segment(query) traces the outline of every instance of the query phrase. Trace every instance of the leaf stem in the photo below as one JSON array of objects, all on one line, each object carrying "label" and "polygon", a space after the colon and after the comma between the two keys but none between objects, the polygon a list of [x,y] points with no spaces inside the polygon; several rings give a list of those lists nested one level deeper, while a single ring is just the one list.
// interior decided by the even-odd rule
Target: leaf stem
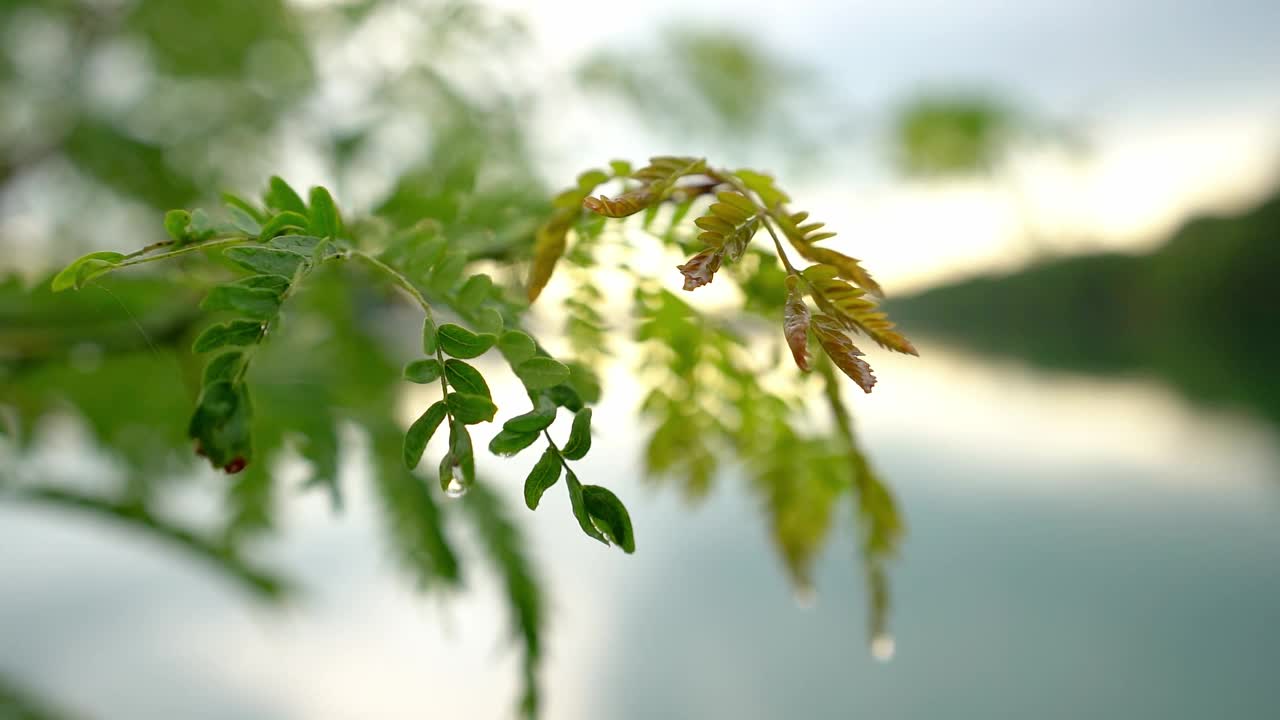
[{"label": "leaf stem", "polygon": [[789,275],[798,277],[808,283],[800,272],[792,265],[776,232],[772,226],[767,211],[763,211],[764,214],[759,215],[762,225],[765,227],[772,239],[780,259]]},{"label": "leaf stem", "polygon": [[349,255],[367,263],[389,277],[392,281],[413,298],[423,309],[434,324],[435,320],[432,307],[421,293],[411,281],[399,271],[375,257],[356,250],[350,250]]},{"label": "leaf stem", "polygon": [[[351,250],[350,255],[364,261],[384,274],[409,295],[421,306],[433,327],[436,323],[433,310],[431,305],[413,283],[398,270],[375,257],[359,251]],[[437,339],[435,356],[441,366],[441,371],[439,379],[442,391],[442,399],[445,403],[447,417],[450,423],[451,433],[454,422],[454,418],[451,410],[448,406],[448,386],[444,371],[445,359]]]},{"label": "leaf stem", "polygon": [[[277,309],[276,316],[271,319],[263,321],[257,338],[247,351],[235,378],[235,382],[239,382],[246,375],[251,361],[265,339],[271,324],[302,279],[315,268],[310,262],[303,262],[298,264],[293,276],[283,292],[281,293]],[[339,254],[331,257],[341,257]]]},{"label": "leaf stem", "polygon": [[542,432],[543,435],[547,441],[550,448],[555,451],[556,455],[566,472],[573,472],[563,455],[562,452],[551,437],[548,430],[544,428]]},{"label": "leaf stem", "polygon": [[736,190],[755,204],[758,211],[758,217],[772,239],[779,257],[788,274],[804,279],[792,264],[775,230],[770,223],[770,218],[773,217],[772,210],[763,203],[763,199],[757,197],[753,198],[753,194],[740,179],[730,173],[715,171],[708,172],[710,177],[730,185]]},{"label": "leaf stem", "polygon": [[234,237],[222,238],[202,243],[187,246],[164,253],[143,257],[135,257],[140,254],[163,245],[154,244],[125,257],[136,258],[126,262],[122,262],[112,266],[111,270],[163,260],[181,255],[212,248],[244,243],[252,239],[242,234]]},{"label": "leaf stem", "polygon": [[126,255],[124,259],[132,259],[146,254],[154,250],[171,245],[175,242],[171,239],[169,240],[160,241],[147,245],[140,249]]}]

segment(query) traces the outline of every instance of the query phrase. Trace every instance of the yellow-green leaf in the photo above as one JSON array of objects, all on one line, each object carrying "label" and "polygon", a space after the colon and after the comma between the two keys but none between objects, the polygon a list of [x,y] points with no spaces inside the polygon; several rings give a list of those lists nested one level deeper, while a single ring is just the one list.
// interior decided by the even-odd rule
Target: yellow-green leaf
[{"label": "yellow-green leaf", "polygon": [[52,280],[51,287],[54,292],[60,292],[73,287],[77,289],[81,288],[89,279],[109,270],[125,258],[123,254],[116,252],[93,252],[78,259],[59,272]]},{"label": "yellow-green leaf", "polygon": [[557,209],[552,215],[537,231],[532,263],[529,276],[527,293],[530,302],[535,301],[545,287],[554,272],[555,266],[567,248],[567,235],[574,218],[577,214],[576,210]]}]

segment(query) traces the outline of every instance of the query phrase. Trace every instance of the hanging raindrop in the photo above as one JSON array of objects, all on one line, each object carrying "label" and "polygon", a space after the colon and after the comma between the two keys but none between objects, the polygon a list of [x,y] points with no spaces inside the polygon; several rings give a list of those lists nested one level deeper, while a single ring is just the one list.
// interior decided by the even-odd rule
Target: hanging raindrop
[{"label": "hanging raindrop", "polygon": [[446,495],[451,498],[459,498],[466,494],[468,488],[455,478],[451,478],[445,490]]},{"label": "hanging raindrop", "polygon": [[896,649],[895,639],[891,634],[884,632],[874,636],[870,644],[870,651],[873,658],[882,663],[886,663],[893,659]]}]

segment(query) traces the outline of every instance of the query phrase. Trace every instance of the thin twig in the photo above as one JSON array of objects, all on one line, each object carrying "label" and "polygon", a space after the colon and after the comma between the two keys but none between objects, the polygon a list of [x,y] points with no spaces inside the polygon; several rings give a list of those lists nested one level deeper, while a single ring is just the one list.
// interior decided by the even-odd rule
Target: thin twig
[{"label": "thin twig", "polygon": [[203,243],[187,246],[165,253],[135,259],[113,265],[111,270],[163,260],[185,254],[211,248],[244,243],[252,239],[246,236],[236,236],[227,238],[223,238]]},{"label": "thin twig", "polygon": [[[436,324],[433,310],[430,304],[409,279],[396,269],[376,258],[368,254],[353,250],[350,255],[362,260],[391,278],[398,286],[412,297],[422,308],[434,328]],[[435,356],[441,367],[439,379],[443,395],[442,400],[445,404],[446,414],[450,424],[451,432],[455,421],[451,410],[448,405],[448,384],[444,372],[445,360],[437,337]]]},{"label": "thin twig", "polygon": [[174,241],[170,239],[170,240],[159,241],[148,245],[132,253],[125,255],[125,259],[132,259],[146,254],[160,248],[172,245]]}]

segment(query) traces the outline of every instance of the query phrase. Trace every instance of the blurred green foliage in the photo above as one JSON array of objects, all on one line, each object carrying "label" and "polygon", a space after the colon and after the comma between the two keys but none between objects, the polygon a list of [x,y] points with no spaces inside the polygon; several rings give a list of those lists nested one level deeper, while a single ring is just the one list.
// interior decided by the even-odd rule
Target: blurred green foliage
[{"label": "blurred green foliage", "polygon": [[44,699],[34,697],[29,691],[14,684],[10,679],[0,674],[0,718],[7,720],[69,720],[72,716],[64,713],[48,704]]},{"label": "blurred green foliage", "polygon": [[833,104],[833,99],[820,91],[821,85],[810,68],[799,65],[761,42],[760,38],[724,27],[671,25],[663,30],[652,45],[610,46],[596,50],[580,61],[576,69],[578,84],[592,96],[612,99],[624,107],[626,116],[639,121],[670,142],[687,145],[692,138],[699,150],[724,148],[725,156],[748,157],[764,148],[780,148],[798,169],[819,160],[817,137],[823,137],[829,145],[845,134],[845,112]]},{"label": "blurred green foliage", "polygon": [[907,175],[940,176],[963,174],[979,174],[991,172],[1003,158],[1018,129],[1019,121],[1010,109],[990,98],[979,96],[945,96],[927,95],[913,100],[902,108],[894,125],[899,166]]}]

